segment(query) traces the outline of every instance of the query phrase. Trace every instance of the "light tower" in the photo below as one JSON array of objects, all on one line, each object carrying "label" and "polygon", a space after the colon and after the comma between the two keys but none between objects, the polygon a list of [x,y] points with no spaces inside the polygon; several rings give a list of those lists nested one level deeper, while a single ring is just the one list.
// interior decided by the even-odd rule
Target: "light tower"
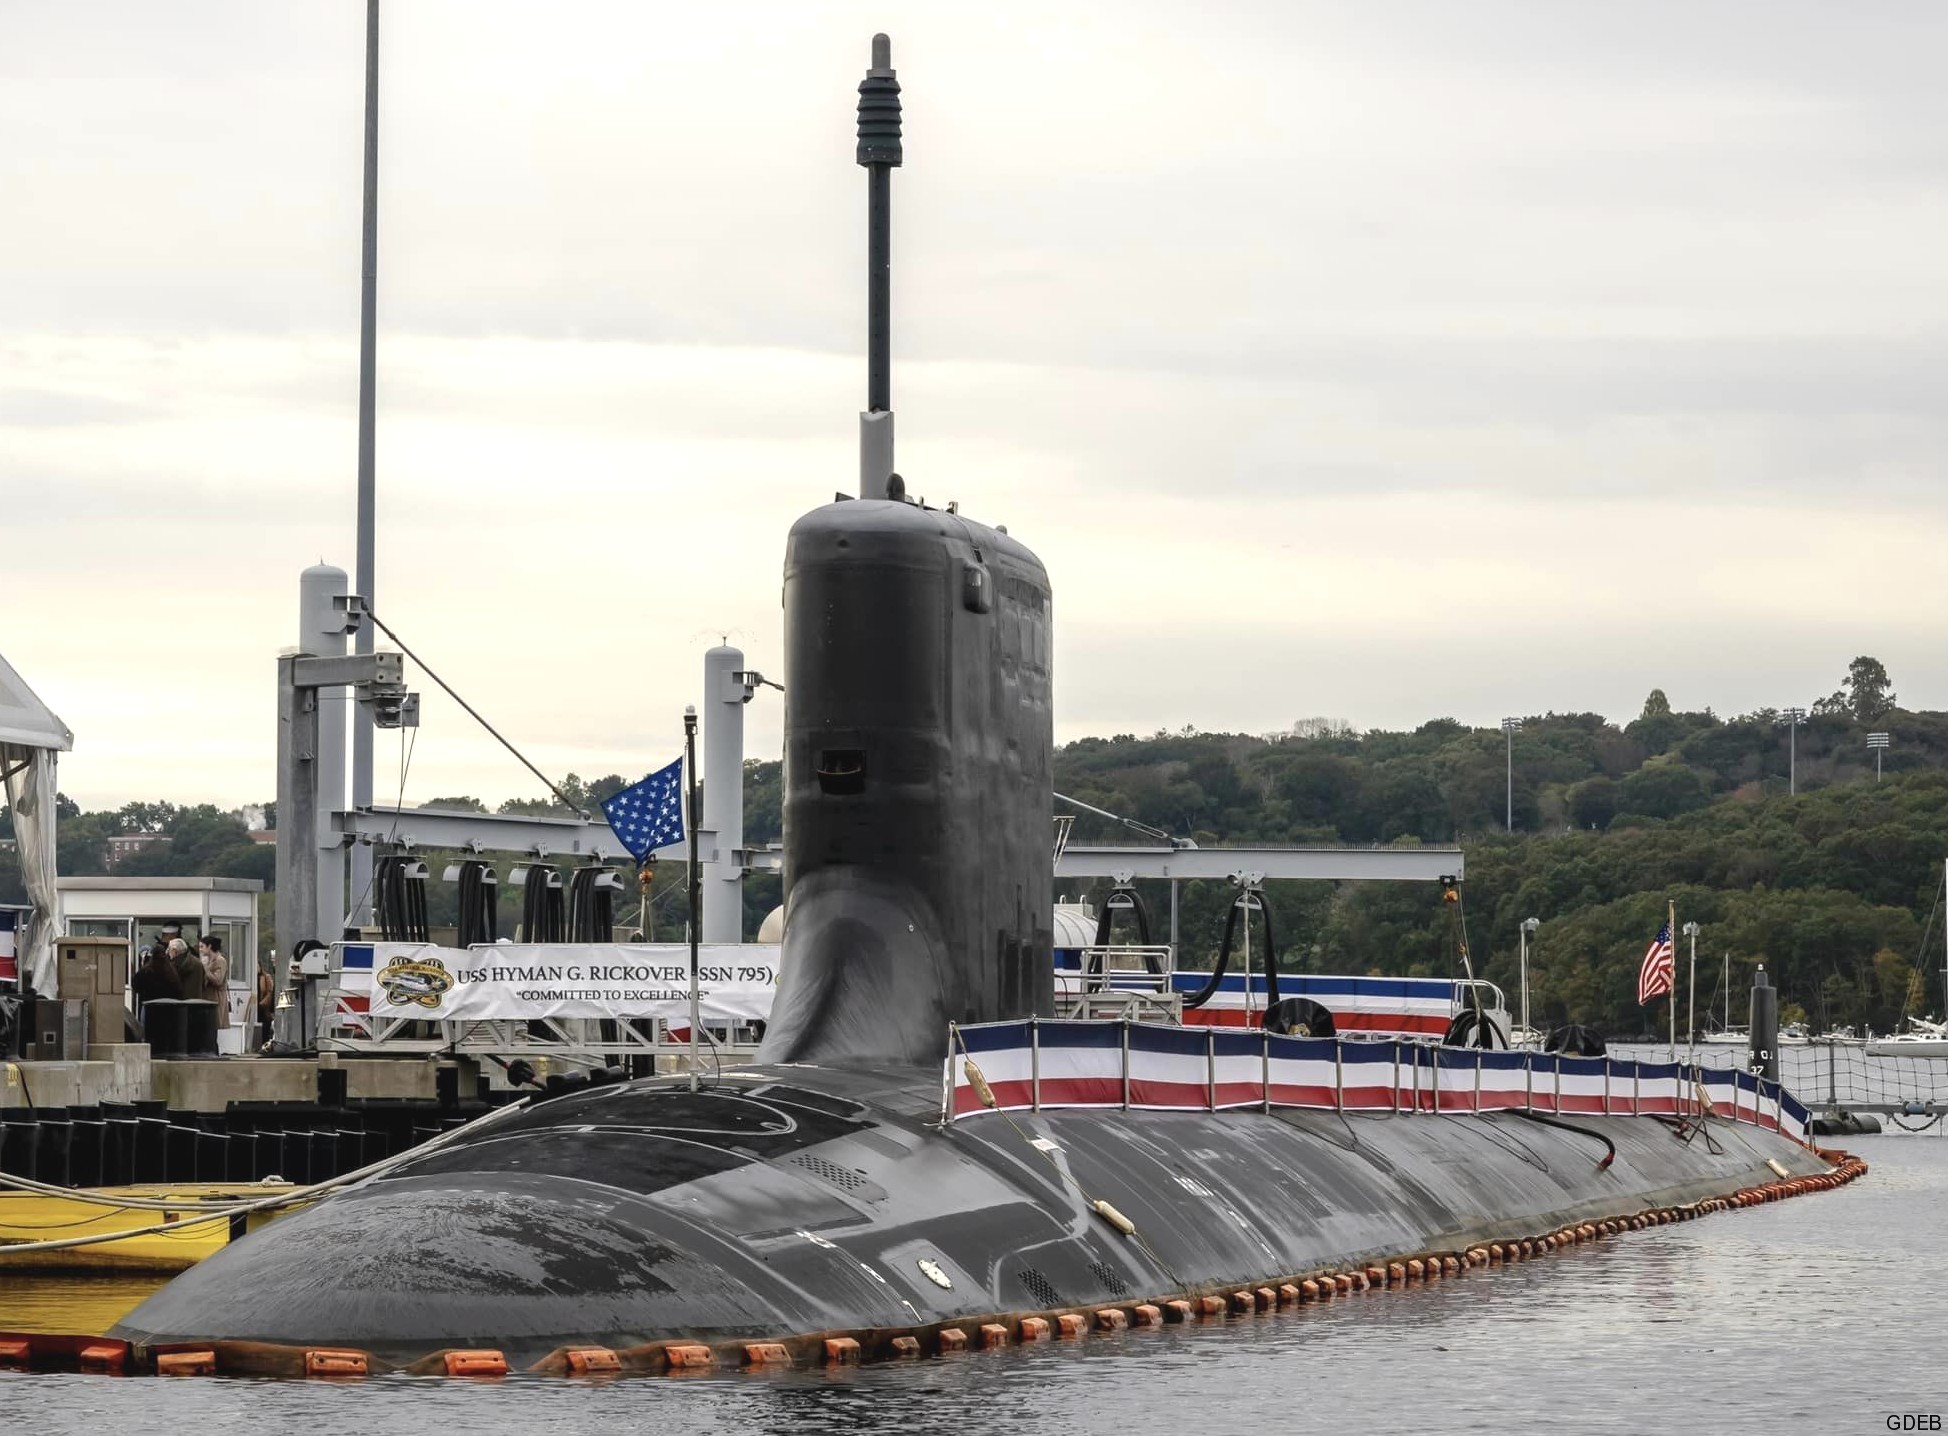
[{"label": "light tower", "polygon": [[1513,734],[1521,729],[1522,723],[1520,719],[1515,717],[1505,717],[1500,723],[1505,735],[1506,747],[1506,792],[1505,831],[1512,833],[1512,744]]},{"label": "light tower", "polygon": [[1806,710],[1796,707],[1788,707],[1782,711],[1782,716],[1787,720],[1789,727],[1789,795],[1796,794],[1796,730],[1806,721]]},{"label": "light tower", "polygon": [[1876,761],[1876,783],[1880,783],[1883,752],[1890,746],[1890,735],[1885,732],[1875,732],[1867,735],[1867,745],[1874,753]]}]

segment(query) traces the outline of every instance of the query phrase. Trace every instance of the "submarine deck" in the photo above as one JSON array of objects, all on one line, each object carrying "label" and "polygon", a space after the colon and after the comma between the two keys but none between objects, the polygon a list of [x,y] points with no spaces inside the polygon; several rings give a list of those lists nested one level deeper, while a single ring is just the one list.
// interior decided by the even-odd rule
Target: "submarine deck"
[{"label": "submarine deck", "polygon": [[[1655,1117],[1579,1116],[1568,1130],[1508,1114],[1343,1114],[1294,1109],[1195,1112],[1045,1109],[941,1125],[938,1073],[783,1066],[738,1070],[693,1093],[683,1078],[620,1083],[540,1104],[239,1240],[158,1292],[112,1334],[141,1344],[218,1340],[358,1347],[388,1361],[410,1361],[435,1348],[493,1346],[524,1365],[578,1343],[626,1349],[656,1342],[771,1340],[822,1332],[916,1331],[991,1314],[1180,1296],[1511,1240],[1830,1172],[1817,1153],[1777,1132],[1715,1120],[1686,1138]],[[1127,1236],[1094,1207],[1106,1201],[1134,1228]]]}]

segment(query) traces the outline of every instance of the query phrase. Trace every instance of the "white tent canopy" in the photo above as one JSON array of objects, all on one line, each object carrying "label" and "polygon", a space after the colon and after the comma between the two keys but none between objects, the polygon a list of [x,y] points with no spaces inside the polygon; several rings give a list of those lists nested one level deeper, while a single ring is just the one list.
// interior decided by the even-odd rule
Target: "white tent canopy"
[{"label": "white tent canopy", "polygon": [[[0,748],[14,748],[66,751],[72,748],[72,732],[30,689],[4,657],[0,654]],[[5,760],[10,767],[13,759]]]},{"label": "white tent canopy", "polygon": [[32,912],[24,934],[20,935],[17,954],[21,972],[39,992],[54,991],[55,886],[56,754],[72,748],[72,733],[33,692],[4,657],[0,655],[0,771],[12,817],[19,861]]}]

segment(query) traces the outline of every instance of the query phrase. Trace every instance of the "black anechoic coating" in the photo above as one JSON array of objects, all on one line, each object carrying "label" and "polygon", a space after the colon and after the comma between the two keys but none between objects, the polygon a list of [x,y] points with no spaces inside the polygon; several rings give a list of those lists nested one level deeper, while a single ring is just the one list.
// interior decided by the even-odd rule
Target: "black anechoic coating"
[{"label": "black anechoic coating", "polygon": [[[686,1076],[620,1084],[547,1101],[267,1225],[207,1259],[150,1298],[110,1334],[141,1343],[231,1340],[358,1348],[400,1363],[443,1348],[496,1348],[520,1368],[563,1346],[776,1340],[809,1333],[905,1331],[992,1314],[1172,1297],[1542,1234],[1775,1183],[1768,1156],[1799,1178],[1829,1170],[1814,1153],[1773,1132],[1715,1123],[1715,1142],[1684,1142],[1652,1118],[1591,1116],[1562,1130],[1488,1116],[1085,1110],[982,1114],[940,1126],[938,1070],[753,1068],[690,1093]],[[1088,1209],[1092,1199],[1109,1200],[1137,1229],[1129,1238]],[[1618,1153],[1607,1169],[1595,1164],[1604,1142]]]}]

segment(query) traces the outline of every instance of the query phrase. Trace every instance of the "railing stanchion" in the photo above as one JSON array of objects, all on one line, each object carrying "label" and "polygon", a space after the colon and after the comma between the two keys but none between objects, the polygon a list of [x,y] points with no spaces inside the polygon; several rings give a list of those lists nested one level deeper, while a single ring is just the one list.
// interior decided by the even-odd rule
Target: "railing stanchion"
[{"label": "railing stanchion", "polygon": [[1031,1110],[1037,1112],[1041,1110],[1040,1095],[1040,1071],[1039,1018],[1032,1016],[1029,1020],[1030,1032],[1031,1078]]},{"label": "railing stanchion", "polygon": [[1121,1097],[1123,1110],[1129,1110],[1131,1103],[1130,1023],[1126,1017],[1121,1024]]},{"label": "railing stanchion", "polygon": [[1397,1036],[1393,1041],[1392,1111],[1397,1116],[1400,1111],[1400,1043]]},{"label": "railing stanchion", "polygon": [[1641,1061],[1633,1061],[1633,1082],[1632,1115],[1643,1115],[1643,1107],[1641,1091]]},{"label": "railing stanchion", "polygon": [[1271,1034],[1269,1028],[1261,1028],[1262,1047],[1261,1080],[1262,1111],[1269,1113],[1272,1109],[1272,1100],[1270,1074],[1270,1048]]},{"label": "railing stanchion", "polygon": [[1604,1062],[1603,1113],[1610,1116],[1612,1108],[1611,1092],[1613,1067],[1610,1060],[1606,1054]]},{"label": "railing stanchion", "polygon": [[1555,1056],[1554,1067],[1554,1111],[1558,1116],[1561,1112],[1562,1084],[1562,1055],[1559,1051]]},{"label": "railing stanchion", "polygon": [[1477,1049],[1475,1069],[1474,1096],[1474,1110],[1477,1115],[1481,1112],[1481,1103],[1483,1068],[1483,1055],[1481,1050]]},{"label": "railing stanchion", "polygon": [[1215,1077],[1215,1040],[1216,1026],[1206,1027],[1207,1037],[1207,1110],[1215,1112],[1216,1108],[1215,1095],[1216,1082]]},{"label": "railing stanchion", "polygon": [[1334,1090],[1335,1094],[1335,1110],[1343,1114],[1344,1110],[1344,1083],[1342,1038],[1334,1037],[1334,1054],[1335,1076]]},{"label": "railing stanchion", "polygon": [[943,1070],[943,1125],[952,1125],[954,1118],[954,1088],[953,1077],[956,1052],[958,1045],[958,1025],[950,1022],[949,1027],[949,1050]]}]

